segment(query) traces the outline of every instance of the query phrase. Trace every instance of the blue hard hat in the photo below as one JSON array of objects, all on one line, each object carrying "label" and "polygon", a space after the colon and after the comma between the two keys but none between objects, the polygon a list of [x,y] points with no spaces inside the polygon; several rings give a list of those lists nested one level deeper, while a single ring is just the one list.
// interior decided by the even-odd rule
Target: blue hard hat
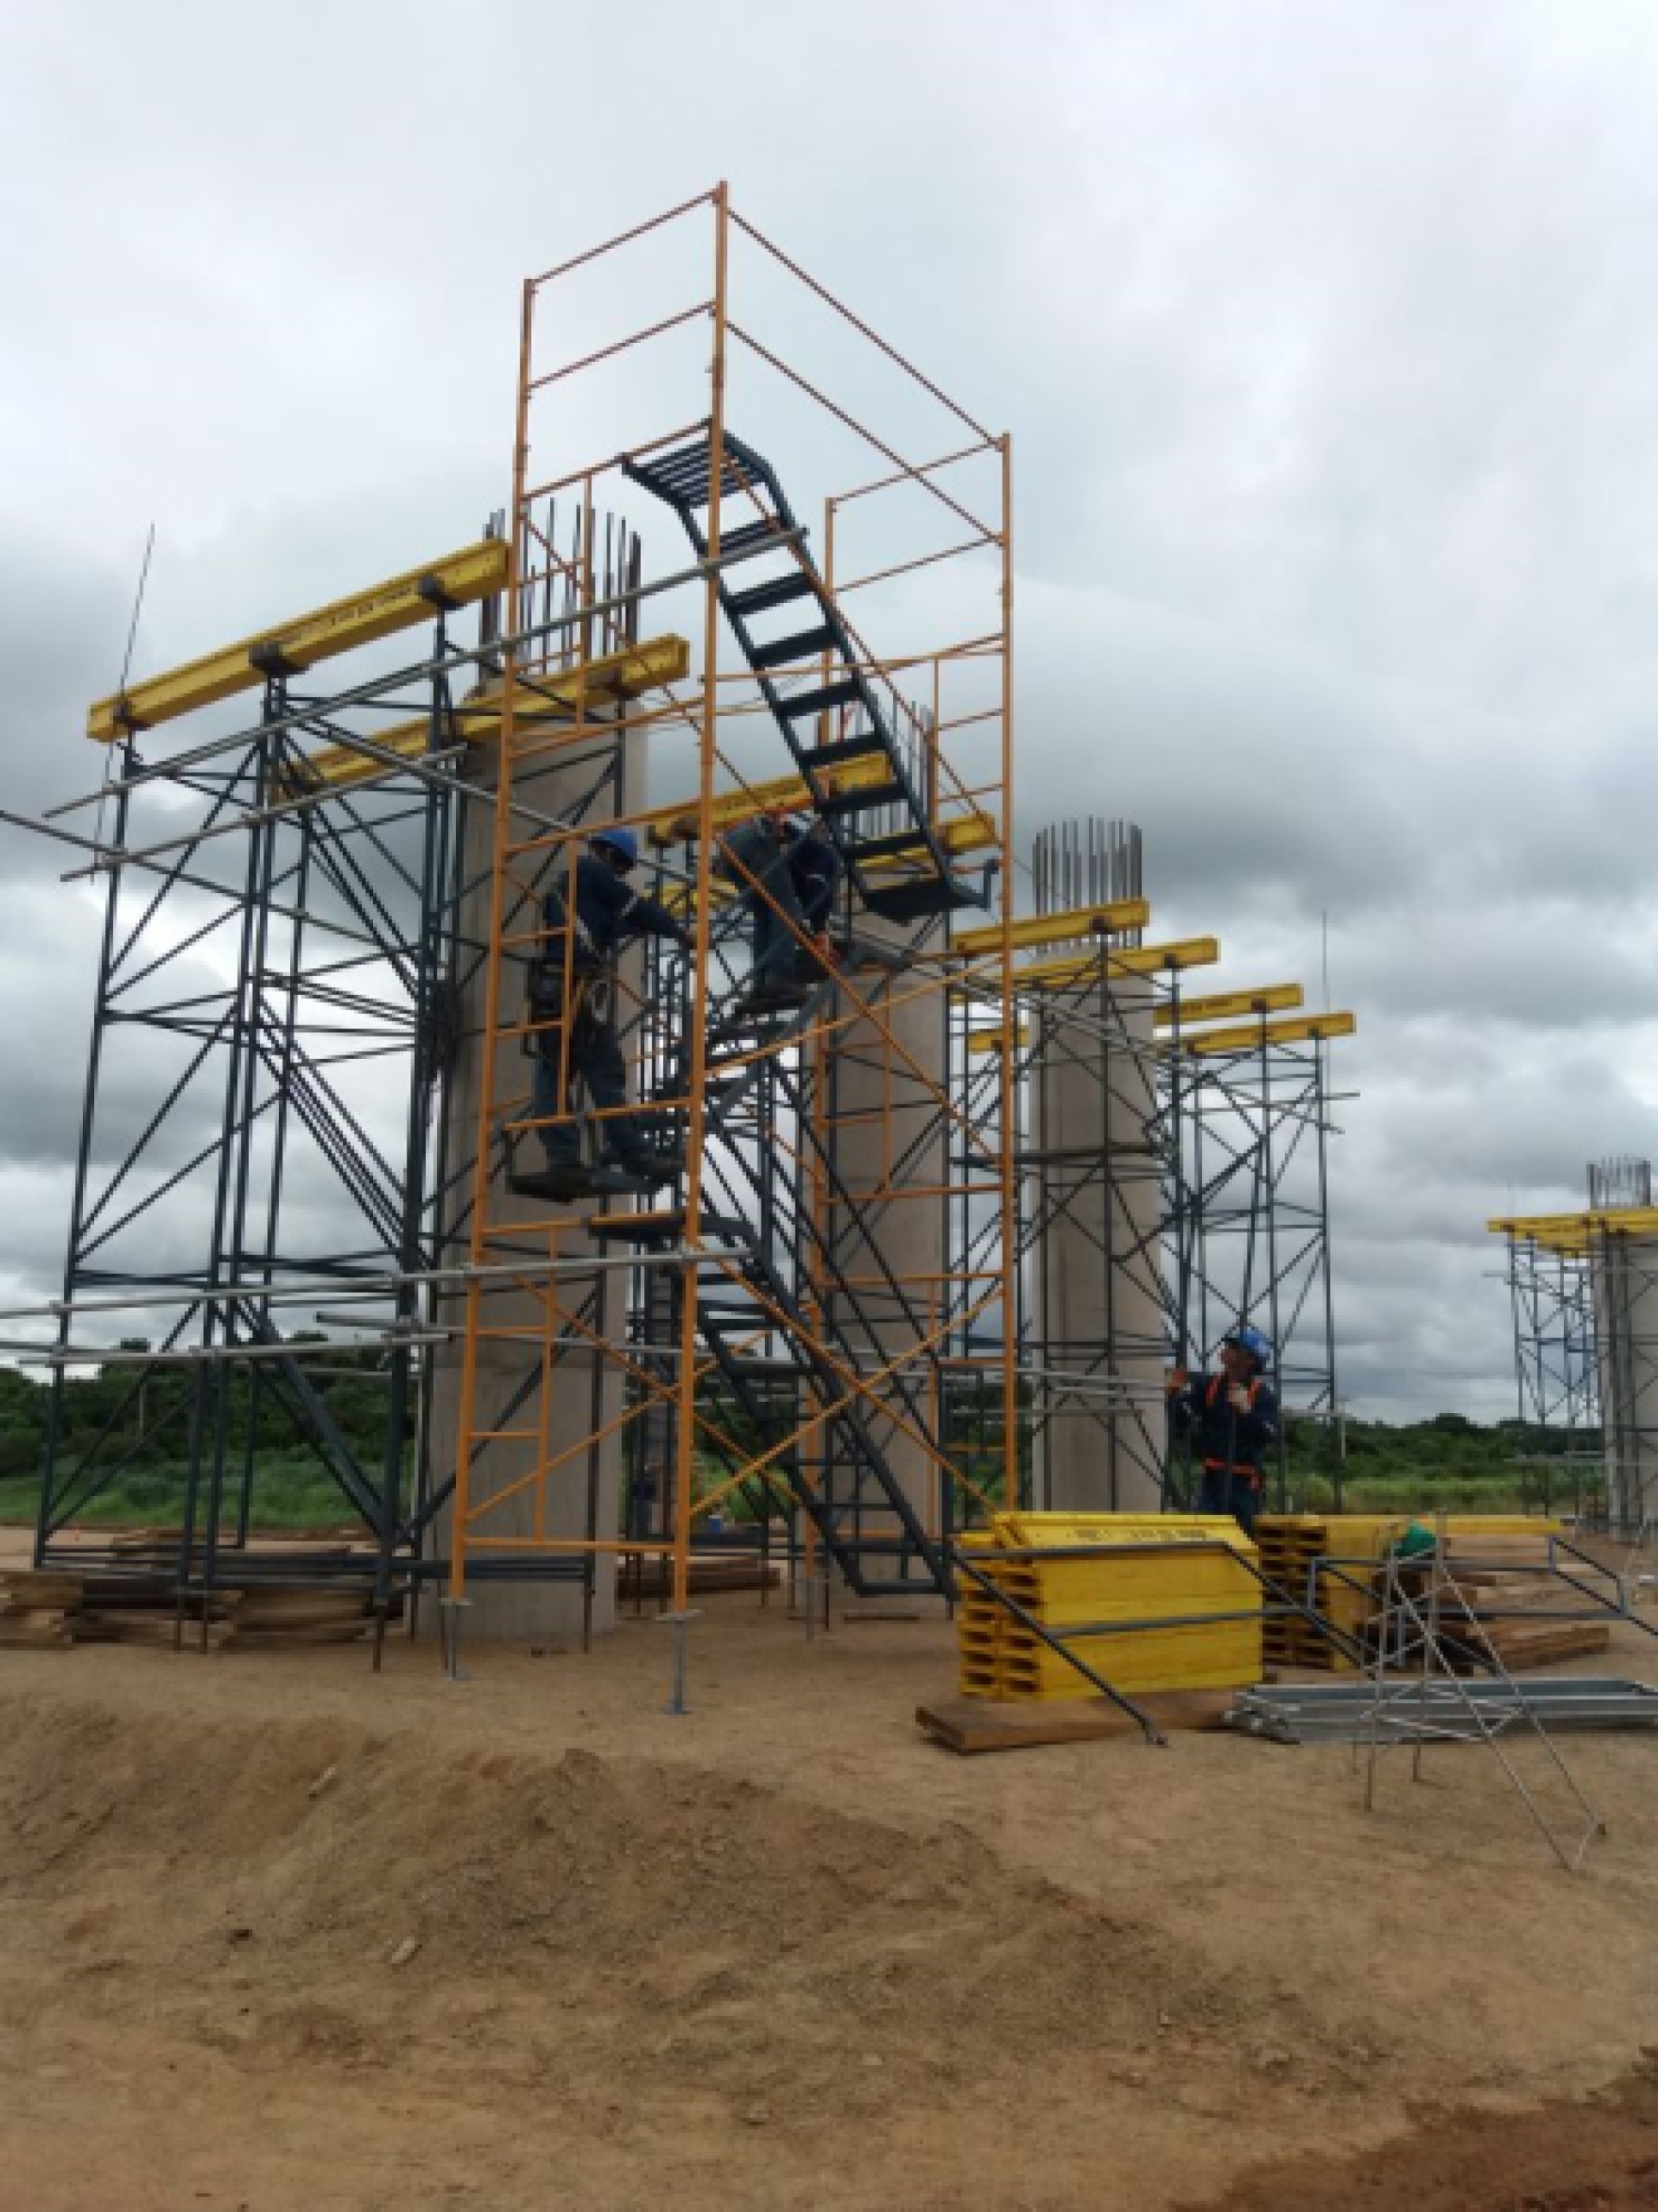
[{"label": "blue hard hat", "polygon": [[1272,1347],[1269,1341],[1259,1331],[1249,1324],[1241,1324],[1224,1339],[1225,1344],[1237,1347],[1255,1360],[1258,1368],[1263,1371],[1270,1367],[1272,1361]]},{"label": "blue hard hat", "polygon": [[605,847],[620,856],[630,869],[636,865],[639,855],[638,840],[633,828],[618,824],[596,831],[590,840],[592,846]]}]

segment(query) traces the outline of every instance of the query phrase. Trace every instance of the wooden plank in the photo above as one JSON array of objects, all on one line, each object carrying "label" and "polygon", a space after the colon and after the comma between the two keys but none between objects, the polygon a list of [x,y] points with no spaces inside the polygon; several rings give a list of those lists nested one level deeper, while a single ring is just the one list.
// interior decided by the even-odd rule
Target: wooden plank
[{"label": "wooden plank", "polygon": [[[1139,1733],[1137,1722],[1102,1699],[1054,1704],[1000,1702],[961,1696],[918,1707],[915,1717],[922,1730],[959,1756]],[[1192,1731],[1219,1729],[1234,1693],[1225,1690],[1149,1693],[1135,1701],[1160,1727]]]}]

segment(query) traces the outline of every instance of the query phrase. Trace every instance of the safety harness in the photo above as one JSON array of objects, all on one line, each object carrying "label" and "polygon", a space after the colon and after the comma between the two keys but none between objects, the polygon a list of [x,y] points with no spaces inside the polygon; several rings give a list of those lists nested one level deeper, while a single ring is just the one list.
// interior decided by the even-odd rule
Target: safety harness
[{"label": "safety harness", "polygon": [[[1218,1458],[1205,1458],[1203,1464],[1206,1473],[1224,1473],[1243,1478],[1259,1488],[1264,1481],[1263,1471],[1258,1464],[1237,1463]],[[1204,1401],[1206,1412],[1213,1413],[1225,1383],[1225,1377],[1214,1376],[1210,1379],[1206,1388]],[[1261,1385],[1258,1377],[1248,1385],[1248,1409],[1253,1411]]]}]

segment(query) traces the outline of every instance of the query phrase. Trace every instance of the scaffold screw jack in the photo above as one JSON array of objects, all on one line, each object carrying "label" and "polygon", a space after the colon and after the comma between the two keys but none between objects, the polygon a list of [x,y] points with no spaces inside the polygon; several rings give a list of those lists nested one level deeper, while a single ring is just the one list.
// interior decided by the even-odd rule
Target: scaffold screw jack
[{"label": "scaffold screw jack", "polygon": [[659,1621],[672,1627],[674,1634],[671,1695],[666,1709],[671,1715],[682,1716],[687,1713],[687,1686],[689,1624],[700,1615],[694,1610],[682,1613],[665,1613],[657,1616]]},{"label": "scaffold screw jack", "polygon": [[470,1607],[471,1600],[446,1596],[440,1600],[442,1626],[441,1645],[446,1677],[450,1683],[461,1683],[470,1679],[461,1664],[461,1633],[464,1614]]}]

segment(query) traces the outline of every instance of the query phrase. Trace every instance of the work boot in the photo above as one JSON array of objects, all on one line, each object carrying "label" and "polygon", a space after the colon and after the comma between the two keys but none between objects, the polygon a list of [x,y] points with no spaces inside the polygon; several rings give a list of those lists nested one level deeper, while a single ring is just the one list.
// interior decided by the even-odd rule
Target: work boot
[{"label": "work boot", "polygon": [[780,1011],[798,1006],[805,996],[805,986],[801,980],[780,978],[750,984],[742,994],[739,1003],[744,1011],[751,1013]]},{"label": "work boot", "polygon": [[683,1174],[686,1167],[684,1155],[641,1145],[609,1156],[607,1164],[617,1172],[637,1180],[652,1188]]},{"label": "work boot", "polygon": [[579,1161],[565,1163],[549,1163],[541,1169],[521,1172],[515,1168],[508,1175],[508,1187],[515,1195],[555,1202],[566,1202],[588,1192],[592,1187],[591,1175]]}]

